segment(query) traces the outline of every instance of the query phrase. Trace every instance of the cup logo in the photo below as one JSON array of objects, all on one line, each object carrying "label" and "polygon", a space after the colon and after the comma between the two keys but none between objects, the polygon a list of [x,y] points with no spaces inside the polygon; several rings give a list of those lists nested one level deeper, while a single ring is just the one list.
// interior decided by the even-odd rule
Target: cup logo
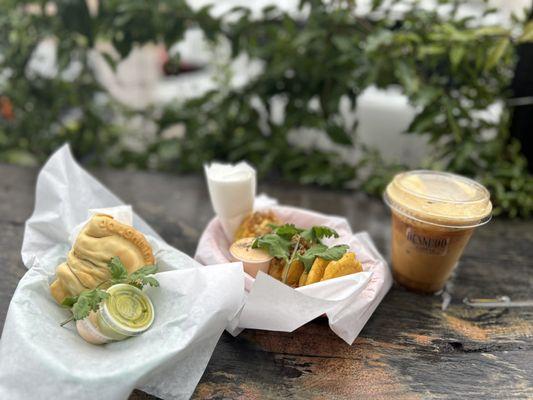
[{"label": "cup logo", "polygon": [[433,255],[442,256],[447,253],[450,239],[447,237],[433,237],[421,235],[417,233],[411,228],[407,228],[406,232],[406,236],[407,240],[413,244],[416,248],[426,253]]}]

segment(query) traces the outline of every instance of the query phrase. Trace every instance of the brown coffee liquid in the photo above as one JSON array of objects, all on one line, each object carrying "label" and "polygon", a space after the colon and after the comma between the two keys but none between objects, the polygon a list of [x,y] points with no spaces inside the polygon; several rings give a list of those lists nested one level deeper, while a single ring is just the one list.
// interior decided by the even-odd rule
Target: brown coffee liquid
[{"label": "brown coffee liquid", "polygon": [[428,293],[433,293],[443,288],[469,240],[474,229],[449,228],[436,226],[414,220],[392,211],[392,254],[393,274],[397,282],[411,290]]}]

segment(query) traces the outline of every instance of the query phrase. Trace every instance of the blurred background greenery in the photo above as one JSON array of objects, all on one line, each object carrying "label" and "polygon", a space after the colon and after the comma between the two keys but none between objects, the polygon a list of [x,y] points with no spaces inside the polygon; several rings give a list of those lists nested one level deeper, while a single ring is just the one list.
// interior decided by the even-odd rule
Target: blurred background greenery
[{"label": "blurred background greenery", "polygon": [[[69,141],[77,157],[86,164],[174,171],[200,171],[204,162],[215,160],[236,161],[245,159],[252,163],[263,177],[336,188],[356,188],[378,195],[393,173],[406,168],[421,167],[453,171],[479,179],[491,190],[497,213],[515,217],[530,217],[533,209],[533,181],[519,143],[508,134],[512,112],[510,86],[517,61],[517,47],[533,40],[533,23],[513,15],[505,25],[490,18],[497,11],[482,2],[477,16],[463,13],[461,1],[437,1],[431,8],[416,1],[371,1],[363,14],[354,1],[302,0],[296,11],[270,6],[258,13],[242,7],[216,13],[209,7],[191,7],[185,0],[30,1],[0,0],[0,161],[29,165],[40,165],[60,144]],[[397,91],[407,99],[412,115],[403,131],[423,144],[421,157],[401,160],[381,157],[383,150],[361,140],[357,106],[369,88]],[[174,96],[154,95],[153,87],[160,74],[189,76],[207,71],[210,79],[201,89],[179,86]],[[208,66],[184,60],[180,43],[192,31],[199,33],[210,56]],[[392,110],[372,109],[376,120],[396,125]],[[125,90],[132,75],[137,83]]]}]

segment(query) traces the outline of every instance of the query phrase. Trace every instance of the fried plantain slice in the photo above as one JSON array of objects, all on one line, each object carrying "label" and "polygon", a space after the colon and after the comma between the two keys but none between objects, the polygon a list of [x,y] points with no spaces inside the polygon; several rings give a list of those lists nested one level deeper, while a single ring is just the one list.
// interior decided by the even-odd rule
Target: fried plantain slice
[{"label": "fried plantain slice", "polygon": [[340,260],[330,262],[325,269],[323,276],[321,280],[322,281],[347,275],[363,271],[361,263],[355,258],[355,253],[351,252],[346,252]]},{"label": "fried plantain slice", "polygon": [[305,285],[307,285],[318,282],[322,279],[325,270],[330,261],[319,257],[316,257],[309,272]]},{"label": "fried plantain slice", "polygon": [[268,274],[274,278],[281,281],[283,269],[285,264],[285,261],[281,259],[277,258],[273,258],[271,262],[270,263]]},{"label": "fried plantain slice", "polygon": [[293,260],[288,267],[288,270],[282,272],[282,282],[283,282],[290,286],[295,287],[298,285],[300,277],[304,271],[304,267],[303,263],[299,260]]},{"label": "fried plantain slice", "polygon": [[309,273],[304,271],[301,275],[298,283],[298,287],[305,286],[308,275],[308,274]]}]

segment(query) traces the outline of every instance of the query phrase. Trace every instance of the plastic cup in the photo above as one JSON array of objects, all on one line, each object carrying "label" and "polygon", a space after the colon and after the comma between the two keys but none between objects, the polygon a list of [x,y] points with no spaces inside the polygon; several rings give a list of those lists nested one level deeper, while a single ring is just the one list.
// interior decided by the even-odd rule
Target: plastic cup
[{"label": "plastic cup", "polygon": [[115,340],[122,340],[130,337],[139,335],[149,329],[154,320],[155,314],[153,304],[148,296],[141,290],[129,284],[116,284],[107,289],[109,296],[97,312],[97,317],[98,327],[102,334]]},{"label": "plastic cup", "polygon": [[255,169],[245,162],[241,162],[235,165],[229,164],[213,163],[204,167],[211,203],[218,218],[228,239],[233,239],[236,230],[239,226],[245,216],[253,212],[254,201],[256,192],[256,173]]},{"label": "plastic cup", "polygon": [[417,170],[397,174],[384,191],[384,200],[392,212],[392,260],[393,274],[396,281],[409,289],[420,292],[433,293],[442,289],[460,258],[475,228],[488,222],[491,218],[492,206],[488,189],[475,181],[455,174],[426,170]]},{"label": "plastic cup", "polygon": [[252,248],[252,244],[255,240],[255,238],[243,238],[233,243],[230,248],[230,253],[232,257],[233,261],[241,261],[243,264],[243,268],[246,273],[255,278],[258,272],[261,271],[268,274],[270,263],[273,257],[271,256],[265,251],[261,249],[256,249]]}]

